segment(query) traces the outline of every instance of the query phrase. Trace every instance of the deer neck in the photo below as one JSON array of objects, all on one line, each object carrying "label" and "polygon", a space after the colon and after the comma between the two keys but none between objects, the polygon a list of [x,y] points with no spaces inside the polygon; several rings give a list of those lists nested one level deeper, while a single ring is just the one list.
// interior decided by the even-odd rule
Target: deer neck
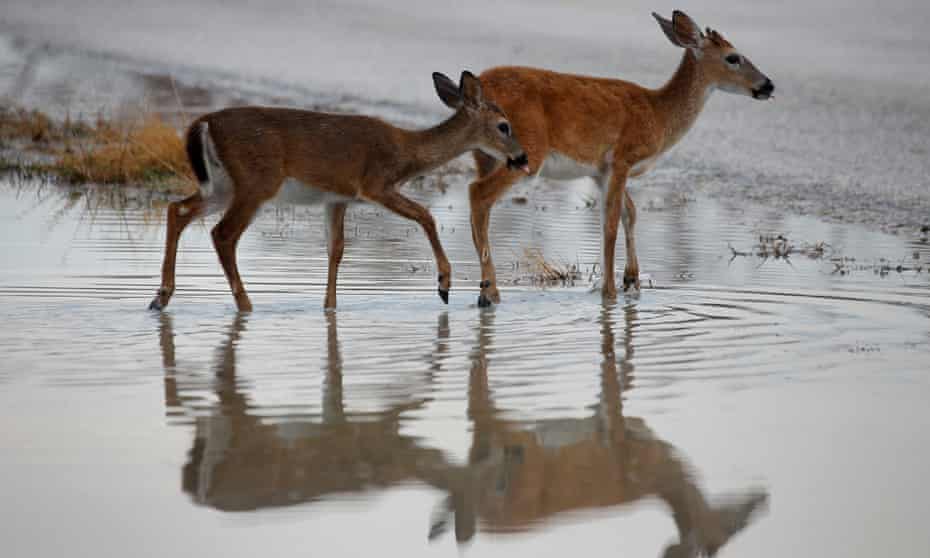
[{"label": "deer neck", "polygon": [[427,129],[407,132],[407,141],[410,149],[404,150],[400,166],[403,170],[404,178],[411,178],[425,173],[448,162],[471,148],[470,141],[470,120],[463,110],[459,110],[454,115],[438,125]]},{"label": "deer neck", "polygon": [[678,67],[669,81],[661,88],[654,92],[654,103],[664,125],[664,137],[662,151],[667,150],[680,140],[695,122],[714,88],[702,70],[695,54],[687,48]]}]

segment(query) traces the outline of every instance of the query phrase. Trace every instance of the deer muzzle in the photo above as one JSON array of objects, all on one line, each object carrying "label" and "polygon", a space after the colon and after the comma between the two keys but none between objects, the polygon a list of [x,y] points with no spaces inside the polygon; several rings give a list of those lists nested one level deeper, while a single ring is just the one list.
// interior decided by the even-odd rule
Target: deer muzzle
[{"label": "deer muzzle", "polygon": [[762,100],[766,100],[772,97],[775,87],[772,81],[768,77],[763,85],[753,90],[752,94],[755,99]]},{"label": "deer muzzle", "polygon": [[521,170],[527,174],[531,174],[530,173],[527,154],[523,153],[519,155],[519,156],[507,159],[507,165],[508,169],[515,170]]}]

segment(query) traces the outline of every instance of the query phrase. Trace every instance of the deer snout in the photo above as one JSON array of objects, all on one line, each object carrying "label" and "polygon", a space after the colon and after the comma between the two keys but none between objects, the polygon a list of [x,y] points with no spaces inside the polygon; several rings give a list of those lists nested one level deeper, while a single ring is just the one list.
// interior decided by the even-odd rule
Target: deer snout
[{"label": "deer snout", "polygon": [[525,152],[515,157],[508,157],[507,161],[507,165],[508,169],[517,169],[522,170],[525,174],[530,174],[530,171],[528,162],[528,158]]},{"label": "deer snout", "polygon": [[752,94],[755,99],[764,100],[771,98],[774,91],[775,87],[770,78],[766,78],[765,82],[760,86],[753,90]]}]

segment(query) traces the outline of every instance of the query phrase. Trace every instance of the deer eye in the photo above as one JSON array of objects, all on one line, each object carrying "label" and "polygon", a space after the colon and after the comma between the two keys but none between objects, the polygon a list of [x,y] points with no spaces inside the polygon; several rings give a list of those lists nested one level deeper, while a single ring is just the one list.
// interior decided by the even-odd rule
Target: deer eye
[{"label": "deer eye", "polygon": [[511,129],[510,125],[506,122],[500,122],[497,127],[499,131],[503,134],[507,136],[511,136]]},{"label": "deer eye", "polygon": [[725,59],[728,64],[732,65],[737,66],[741,63],[741,59],[740,55],[736,54],[731,54],[727,56],[726,55]]}]

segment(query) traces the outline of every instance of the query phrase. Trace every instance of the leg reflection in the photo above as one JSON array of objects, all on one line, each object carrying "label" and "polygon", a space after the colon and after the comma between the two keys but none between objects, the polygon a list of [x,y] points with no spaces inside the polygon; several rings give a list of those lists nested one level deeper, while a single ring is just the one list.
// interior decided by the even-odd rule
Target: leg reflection
[{"label": "leg reflection", "polygon": [[[488,383],[488,369],[493,360],[494,310],[482,311],[471,361],[468,414],[474,428],[468,465],[456,475],[450,475],[449,496],[444,503],[445,514],[434,514],[431,538],[436,538],[454,521],[456,541],[464,544],[475,536],[480,517],[482,528],[497,533],[528,529],[544,520],[565,512],[591,508],[629,505],[646,497],[658,497],[668,505],[678,530],[678,540],[665,549],[664,556],[694,556],[714,553],[745,526],[767,498],[763,492],[747,492],[718,507],[711,506],[675,447],[656,436],[641,418],[623,416],[622,393],[633,385],[633,353],[638,314],[635,304],[624,307],[605,306],[600,313],[601,355],[601,390],[593,416],[577,419],[541,419],[527,423],[504,419]],[[615,314],[622,317],[622,355],[618,357],[615,335]]]},{"label": "leg reflection", "polygon": [[[403,434],[402,419],[405,412],[421,407],[428,399],[424,396],[405,401],[378,412],[349,412],[344,402],[342,360],[336,313],[329,313],[326,326],[324,379],[321,416],[314,420],[305,414],[264,416],[270,413],[254,405],[248,395],[247,386],[239,376],[238,358],[249,317],[239,313],[226,329],[223,339],[214,352],[210,386],[215,397],[210,405],[187,409],[193,417],[194,440],[182,472],[182,488],[195,503],[225,511],[244,511],[306,503],[337,493],[360,492],[412,480],[436,484],[450,468],[442,451],[421,445],[421,439]],[[186,395],[177,380],[173,326],[170,315],[162,314],[160,323],[159,340],[164,368],[166,403],[171,409],[202,400],[203,382],[193,373],[188,384],[199,396]],[[437,348],[446,350],[441,331],[448,337],[448,322],[441,317]]]}]

